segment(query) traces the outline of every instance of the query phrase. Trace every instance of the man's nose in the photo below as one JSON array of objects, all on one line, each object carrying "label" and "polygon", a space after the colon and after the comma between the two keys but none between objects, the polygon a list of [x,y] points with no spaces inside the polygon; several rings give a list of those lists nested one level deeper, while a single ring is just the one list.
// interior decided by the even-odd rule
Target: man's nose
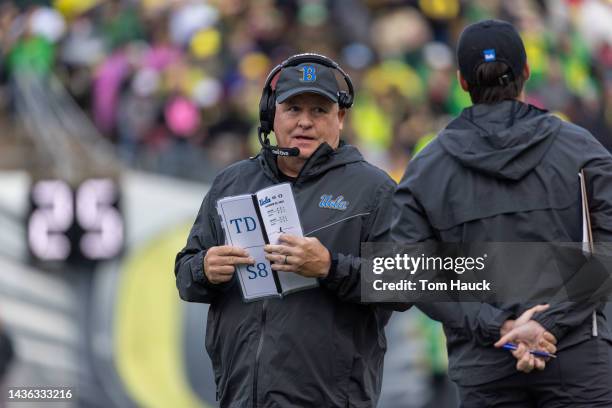
[{"label": "man's nose", "polygon": [[312,127],[313,123],[311,116],[308,112],[303,112],[300,116],[298,120],[298,126],[303,128],[307,128]]}]

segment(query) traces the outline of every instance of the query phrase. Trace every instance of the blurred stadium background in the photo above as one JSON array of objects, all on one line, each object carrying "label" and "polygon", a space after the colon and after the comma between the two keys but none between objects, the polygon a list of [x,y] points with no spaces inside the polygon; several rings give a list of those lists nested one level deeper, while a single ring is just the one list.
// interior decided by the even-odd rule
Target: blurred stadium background
[{"label": "blurred stadium background", "polygon": [[[215,407],[211,368],[203,346],[206,306],[180,302],[172,273],[175,253],[182,247],[206,189],[220,168],[256,152],[257,109],[264,78],[273,66],[294,53],[310,51],[326,54],[340,63],[355,81],[358,96],[343,137],[360,148],[367,157],[398,181],[411,157],[470,101],[455,81],[454,49],[459,31],[469,22],[491,17],[512,21],[521,29],[533,75],[527,86],[528,100],[588,129],[610,149],[612,145],[612,0],[252,0],[167,1],[163,0],[99,0],[5,1],[0,2],[0,331],[12,341],[15,357],[0,381],[1,386],[76,386],[76,398],[65,407]],[[394,316],[388,328],[389,344],[380,407],[456,407],[454,387],[447,382],[444,338],[439,325],[414,310]],[[9,349],[7,341],[0,341],[0,374]]]}]

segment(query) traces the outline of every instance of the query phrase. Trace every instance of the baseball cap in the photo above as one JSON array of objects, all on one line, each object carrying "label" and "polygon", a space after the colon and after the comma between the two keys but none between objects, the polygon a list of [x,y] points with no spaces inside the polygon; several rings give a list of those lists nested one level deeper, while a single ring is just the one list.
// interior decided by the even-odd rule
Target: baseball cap
[{"label": "baseball cap", "polygon": [[315,93],[326,97],[337,104],[338,101],[339,87],[332,68],[316,63],[307,62],[294,66],[287,67],[281,70],[276,85],[276,102],[281,103],[293,96],[304,93]]},{"label": "baseball cap", "polygon": [[513,25],[507,22],[499,20],[484,20],[467,26],[460,35],[457,50],[457,58],[460,72],[469,84],[477,84],[476,70],[481,64],[494,61],[503,62],[508,66],[513,79],[520,75],[526,63],[526,52],[522,39]]}]

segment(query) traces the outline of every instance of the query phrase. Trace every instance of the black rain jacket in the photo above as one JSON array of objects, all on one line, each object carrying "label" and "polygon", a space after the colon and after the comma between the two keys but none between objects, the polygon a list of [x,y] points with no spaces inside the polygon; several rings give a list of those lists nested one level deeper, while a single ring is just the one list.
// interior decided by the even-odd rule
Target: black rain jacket
[{"label": "black rain jacket", "polygon": [[[218,175],[205,198],[189,236],[186,247],[177,255],[175,267],[176,283],[181,298],[187,301],[210,303],[205,344],[214,369],[218,398],[222,407],[375,407],[380,392],[386,341],[384,329],[391,313],[373,305],[360,304],[360,242],[390,241],[391,205],[395,184],[383,171],[367,163],[355,147],[342,143],[335,152],[328,144],[322,144],[306,163],[292,186],[305,236],[317,237],[331,253],[333,261],[329,276],[320,281],[320,287],[291,294],[282,299],[270,299],[249,303],[243,302],[236,276],[228,284],[214,285],[208,282],[203,271],[203,259],[208,248],[225,244],[215,206],[217,200],[223,197],[255,192],[280,181],[275,157],[264,151],[257,156],[230,166]],[[318,207],[323,195],[343,196],[348,206],[344,211]]]},{"label": "black rain jacket", "polygon": [[[584,168],[587,175],[590,209],[595,242],[612,242],[612,157],[590,133],[549,113],[518,101],[505,101],[498,104],[473,106],[466,109],[454,120],[421,152],[411,161],[394,197],[394,215],[392,234],[397,243],[411,243],[431,240],[443,242],[582,242],[582,228],[579,171]],[[492,344],[499,338],[499,329],[505,320],[518,316],[531,305],[507,304],[494,307],[487,303],[448,303],[418,304],[427,315],[444,323],[449,357],[449,375],[460,385],[478,385],[515,373],[515,360],[508,351],[493,348]],[[609,328],[599,306],[561,302],[534,318],[558,338],[558,351],[591,338],[592,310],[597,309],[600,336],[611,340]]]}]

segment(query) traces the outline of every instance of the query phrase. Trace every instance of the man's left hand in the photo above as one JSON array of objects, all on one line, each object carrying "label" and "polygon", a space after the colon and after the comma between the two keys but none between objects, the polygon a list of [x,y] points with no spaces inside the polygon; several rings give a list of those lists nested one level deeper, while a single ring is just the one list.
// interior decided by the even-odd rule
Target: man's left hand
[{"label": "man's left hand", "polygon": [[279,245],[266,245],[264,249],[266,253],[266,258],[271,262],[272,270],[287,272],[293,272],[306,277],[323,278],[328,275],[331,264],[331,257],[329,252],[325,246],[316,238],[302,237],[286,234],[282,234],[279,238]]}]

